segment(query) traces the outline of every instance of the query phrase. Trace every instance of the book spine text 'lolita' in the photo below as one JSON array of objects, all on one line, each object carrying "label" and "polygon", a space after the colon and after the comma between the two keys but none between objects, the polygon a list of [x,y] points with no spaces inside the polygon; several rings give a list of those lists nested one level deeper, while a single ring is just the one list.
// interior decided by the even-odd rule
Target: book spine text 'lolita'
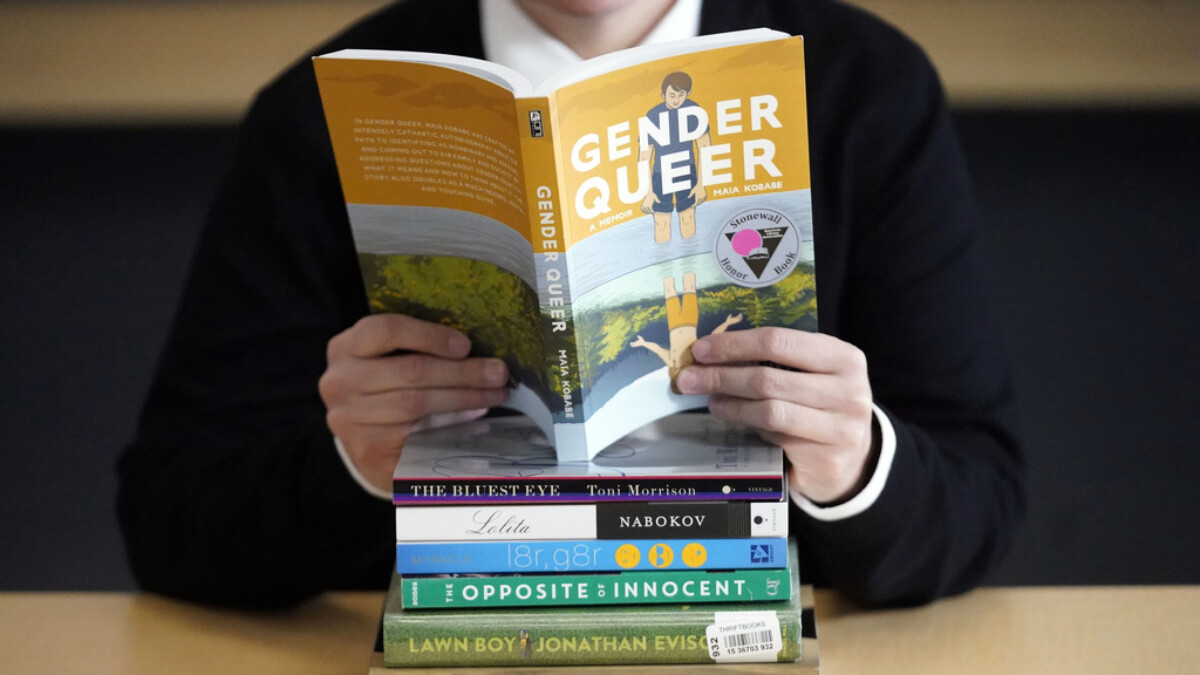
[{"label": "book spine text 'lolita'", "polygon": [[784,501],[764,502],[730,501],[726,502],[615,502],[596,504],[429,506],[401,506],[396,508],[396,538],[398,542],[415,542],[435,540],[458,541],[475,541],[571,539],[658,539],[780,537],[787,536],[788,503]]}]

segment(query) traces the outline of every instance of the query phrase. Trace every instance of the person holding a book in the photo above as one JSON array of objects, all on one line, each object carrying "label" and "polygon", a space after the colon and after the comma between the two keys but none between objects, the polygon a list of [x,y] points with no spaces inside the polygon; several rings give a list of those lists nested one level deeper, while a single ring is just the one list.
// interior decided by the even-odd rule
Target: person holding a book
[{"label": "person holding a book", "polygon": [[[917,47],[877,19],[833,0],[530,0],[406,0],[381,10],[315,52],[346,47],[428,51],[484,57],[514,66],[536,82],[563,64],[640,43],[760,26],[804,35],[821,334],[775,329],[729,331],[700,338],[692,347],[695,363],[677,376],[683,393],[710,393],[714,415],[750,424],[787,451],[804,575],[867,604],[916,604],[974,587],[1007,551],[1023,509],[1022,464],[1012,420],[1012,389],[982,282],[979,227],[962,158],[935,72]],[[213,205],[136,437],[120,458],[118,510],[134,575],[145,589],[204,602],[258,606],[290,604],[331,588],[384,587],[393,561],[394,510],[386,498],[392,467],[414,429],[484,414],[507,397],[505,364],[497,359],[469,357],[469,340],[450,328],[401,315],[369,316],[311,65],[306,57],[261,92],[243,123],[237,157]]]}]

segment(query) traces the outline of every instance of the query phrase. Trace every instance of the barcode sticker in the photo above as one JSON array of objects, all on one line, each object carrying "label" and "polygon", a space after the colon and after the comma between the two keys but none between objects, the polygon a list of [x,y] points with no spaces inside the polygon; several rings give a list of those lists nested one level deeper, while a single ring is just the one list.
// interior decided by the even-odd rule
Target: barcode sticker
[{"label": "barcode sticker", "polygon": [[775,612],[748,611],[744,612],[715,612],[714,623],[706,628],[706,640],[710,657],[717,662],[774,662],[783,645],[780,624]]}]

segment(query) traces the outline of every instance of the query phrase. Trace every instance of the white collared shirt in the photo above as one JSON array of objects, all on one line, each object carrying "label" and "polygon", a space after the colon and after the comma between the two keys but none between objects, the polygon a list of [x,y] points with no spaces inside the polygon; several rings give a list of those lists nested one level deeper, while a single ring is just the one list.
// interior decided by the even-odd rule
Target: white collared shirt
[{"label": "white collared shirt", "polygon": [[[550,76],[582,60],[572,49],[542,29],[519,8],[514,0],[480,0],[484,52],[488,60],[512,68],[526,77],[535,87]],[[690,38],[699,35],[701,0],[677,0],[672,7],[658,24],[640,44],[652,44]]]}]

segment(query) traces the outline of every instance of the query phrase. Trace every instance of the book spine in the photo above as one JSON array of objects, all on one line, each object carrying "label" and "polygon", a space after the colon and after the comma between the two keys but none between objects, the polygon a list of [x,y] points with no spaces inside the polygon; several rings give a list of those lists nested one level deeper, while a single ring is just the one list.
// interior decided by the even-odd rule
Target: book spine
[{"label": "book spine", "polygon": [[546,366],[553,395],[561,397],[561,405],[551,405],[554,423],[561,424],[583,421],[577,351],[572,312],[567,251],[568,244],[564,227],[560,180],[558,173],[550,99],[544,97],[518,99],[518,123],[528,127],[520,129],[522,166],[538,284],[538,292],[547,362]]},{"label": "book spine", "polygon": [[507,573],[578,572],[671,569],[710,569],[717,570],[771,568],[785,567],[786,561],[786,538],[738,538],[731,539],[627,540],[570,540],[503,542],[451,542],[396,543],[396,571],[400,574]]},{"label": "book spine", "polygon": [[790,574],[786,568],[760,570],[704,571],[674,571],[533,575],[507,575],[478,577],[406,576],[401,579],[402,596],[406,609],[467,609],[518,606],[549,606],[735,602],[779,601],[790,596]]},{"label": "book spine", "polygon": [[396,505],[475,504],[509,503],[514,504],[732,500],[781,501],[786,495],[783,474],[747,476],[675,477],[595,476],[575,478],[500,478],[438,479],[396,478],[393,482],[393,500]]},{"label": "book spine", "polygon": [[656,539],[782,537],[787,536],[788,502],[766,502],[654,502],[546,505],[404,506],[396,508],[396,542],[415,542],[435,540],[470,541],[585,539]]},{"label": "book spine", "polygon": [[768,662],[793,662],[801,656],[800,612],[791,606],[755,611],[701,611],[676,605],[663,607],[662,611],[642,612],[647,607],[630,607],[628,612],[575,612],[573,608],[502,615],[506,610],[475,612],[417,612],[385,613],[383,624],[384,665],[396,667],[544,666],[557,665]]}]

